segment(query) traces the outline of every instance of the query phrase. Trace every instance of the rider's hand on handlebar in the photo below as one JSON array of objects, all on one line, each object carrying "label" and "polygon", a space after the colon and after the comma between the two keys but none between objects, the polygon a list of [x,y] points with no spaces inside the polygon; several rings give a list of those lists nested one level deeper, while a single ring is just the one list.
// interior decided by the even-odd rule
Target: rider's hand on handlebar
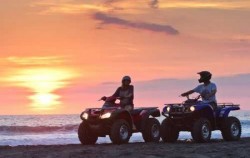
[{"label": "rider's hand on handlebar", "polygon": [[183,93],[179,96],[185,97],[189,95],[187,93]]},{"label": "rider's hand on handlebar", "polygon": [[99,100],[101,100],[105,101],[107,98],[108,97],[104,96]]}]

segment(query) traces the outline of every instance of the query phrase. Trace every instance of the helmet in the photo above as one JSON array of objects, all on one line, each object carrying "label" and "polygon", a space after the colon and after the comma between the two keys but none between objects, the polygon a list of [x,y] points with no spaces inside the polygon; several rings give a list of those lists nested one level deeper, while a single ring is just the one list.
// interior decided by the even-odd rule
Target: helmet
[{"label": "helmet", "polygon": [[122,83],[125,81],[129,81],[130,84],[131,82],[131,77],[129,76],[124,76],[122,79]]},{"label": "helmet", "polygon": [[200,76],[199,82],[201,83],[205,82],[209,82],[211,80],[212,76],[212,74],[208,71],[202,71],[198,73]]}]

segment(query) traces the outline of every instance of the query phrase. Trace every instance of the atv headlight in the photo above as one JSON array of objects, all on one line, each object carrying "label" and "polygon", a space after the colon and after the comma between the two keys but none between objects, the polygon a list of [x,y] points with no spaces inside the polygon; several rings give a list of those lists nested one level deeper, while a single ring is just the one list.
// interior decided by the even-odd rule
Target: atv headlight
[{"label": "atv headlight", "polygon": [[192,106],[188,109],[192,112],[195,111],[195,107],[193,106]]},{"label": "atv headlight", "polygon": [[166,110],[167,110],[168,114],[170,112],[171,108],[169,105]]},{"label": "atv headlight", "polygon": [[101,114],[101,119],[103,119],[110,118],[111,114],[109,111],[108,113],[106,113],[102,115]]},{"label": "atv headlight", "polygon": [[81,117],[86,120],[88,119],[88,113],[84,112]]}]

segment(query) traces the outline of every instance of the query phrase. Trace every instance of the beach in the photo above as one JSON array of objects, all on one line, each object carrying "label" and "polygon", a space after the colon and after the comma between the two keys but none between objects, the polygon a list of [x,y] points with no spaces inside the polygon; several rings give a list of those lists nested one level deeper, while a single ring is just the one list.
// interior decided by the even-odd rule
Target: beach
[{"label": "beach", "polygon": [[233,142],[226,142],[222,140],[218,139],[214,139],[210,142],[201,144],[199,143],[195,143],[189,140],[178,141],[177,143],[162,143],[164,142],[156,143],[133,143],[121,145],[105,144],[101,144],[85,146],[79,144],[65,145],[48,145],[26,146],[18,146],[14,147],[8,146],[0,146],[0,158],[57,158],[80,158],[84,157],[89,158],[89,157],[94,158],[117,157],[122,158],[122,157],[145,158],[145,157],[150,158],[164,157],[173,158],[220,158],[224,157],[231,158],[246,158],[250,157],[250,138],[243,138],[239,141]]},{"label": "beach", "polygon": [[[220,158],[245,158],[250,157],[250,113],[245,111],[233,114],[241,120],[242,126],[242,138],[240,141],[232,142],[227,142],[223,141],[220,131],[213,131],[211,141],[208,143],[201,144],[192,142],[192,138],[190,132],[181,132],[177,143],[165,143],[161,142],[157,143],[144,143],[141,133],[134,133],[130,139],[129,144],[119,145],[112,145],[108,136],[103,138],[102,137],[98,138],[96,145],[92,145],[84,146],[80,144],[77,133],[78,127],[80,120],[78,115],[40,115],[36,116],[32,115],[22,116],[0,116],[0,158],[82,158],[80,157],[93,158],[120,157],[139,158],[173,157],[180,158],[207,158],[205,157]],[[159,122],[162,122],[161,117]]]}]

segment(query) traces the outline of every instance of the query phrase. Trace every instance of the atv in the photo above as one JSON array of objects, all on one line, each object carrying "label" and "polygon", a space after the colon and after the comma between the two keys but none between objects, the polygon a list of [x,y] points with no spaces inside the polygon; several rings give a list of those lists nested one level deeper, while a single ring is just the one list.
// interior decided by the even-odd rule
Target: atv
[{"label": "atv", "polygon": [[180,131],[187,131],[191,132],[192,137],[195,142],[203,143],[209,141],[211,137],[211,132],[216,130],[220,130],[225,141],[236,141],[240,139],[241,135],[241,124],[239,120],[235,117],[229,116],[230,111],[240,110],[240,106],[230,103],[220,103],[215,111],[212,106],[199,100],[200,96],[194,99],[189,99],[189,96],[187,96],[187,100],[182,103],[172,104],[166,104],[163,110],[162,115],[166,117],[163,121],[161,125],[161,137],[164,142],[174,142],[178,139]]},{"label": "atv", "polygon": [[78,132],[78,136],[81,144],[86,145],[95,144],[99,136],[100,137],[106,137],[108,134],[113,144],[121,144],[128,143],[132,133],[141,132],[145,142],[158,142],[160,138],[160,125],[159,121],[155,117],[160,117],[160,110],[156,107],[146,107],[138,108],[134,109],[130,112],[120,107],[120,105],[115,103],[115,101],[120,98],[110,97],[105,100],[104,106],[101,108],[91,108],[87,109],[81,113],[80,118],[83,120],[79,127]]}]

